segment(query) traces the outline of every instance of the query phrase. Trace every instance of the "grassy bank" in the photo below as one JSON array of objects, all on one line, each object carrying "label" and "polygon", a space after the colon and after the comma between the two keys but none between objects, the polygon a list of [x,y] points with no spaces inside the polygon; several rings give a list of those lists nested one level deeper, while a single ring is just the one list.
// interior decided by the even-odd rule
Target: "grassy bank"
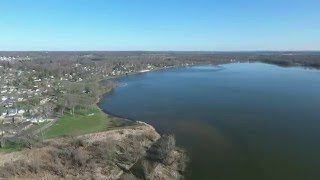
[{"label": "grassy bank", "polygon": [[[93,133],[98,132],[105,131],[117,125],[116,119],[110,116],[111,115],[106,114],[99,108],[97,104],[100,100],[100,96],[111,91],[113,87],[107,87],[102,83],[99,82],[102,80],[97,80],[90,82],[92,86],[93,84],[97,89],[98,96],[95,97],[93,101],[85,102],[88,104],[84,106],[80,104],[74,108],[74,112],[70,110],[71,111],[65,111],[61,118],[56,121],[53,125],[44,131],[43,135],[40,135],[45,139],[60,137],[65,136],[76,136],[84,134]],[[79,99],[81,99],[83,95],[79,95]]]},{"label": "grassy bank", "polygon": [[[43,135],[45,139],[54,138],[64,136],[74,136],[91,133],[99,132],[125,126],[134,125],[134,122],[130,122],[127,120],[120,118],[114,117],[105,113],[101,110],[97,104],[92,104],[90,109],[86,109],[82,108],[77,108],[73,114],[65,113],[58,121],[45,131]],[[99,98],[98,96],[95,103],[98,103],[100,101],[100,97],[114,89],[104,85],[103,81],[121,77],[123,76],[115,76],[113,77],[97,79],[92,83],[97,83]],[[164,69],[166,68],[154,68],[152,71]],[[134,72],[124,76],[136,74],[141,72]]]},{"label": "grassy bank", "polygon": [[43,138],[46,139],[55,138],[65,136],[75,136],[92,133],[100,132],[109,130],[121,127],[133,125],[135,123],[125,119],[114,117],[110,115],[105,113],[101,110],[97,104],[99,101],[101,96],[111,91],[114,88],[107,88],[105,87],[97,81],[99,85],[99,97],[96,98],[95,104],[91,104],[88,108],[75,108],[75,110],[71,115],[71,111],[66,111],[64,114],[57,122],[47,129],[45,131],[43,134]]},{"label": "grassy bank", "polygon": [[6,153],[10,153],[11,152],[23,150],[26,147],[22,144],[24,143],[18,142],[8,142],[5,146],[0,148],[0,152]]},{"label": "grassy bank", "polygon": [[97,107],[93,107],[89,109],[76,109],[74,114],[65,113],[59,120],[48,129],[46,130],[44,134],[44,138],[52,138],[59,137],[67,135],[71,135],[73,136],[90,133],[104,131],[109,129],[112,125],[111,120],[112,122],[112,118],[108,115],[103,112]]},{"label": "grassy bank", "polygon": [[6,139],[4,144],[0,144],[2,145],[0,149],[0,154],[1,152],[8,153],[16,151],[20,151],[26,148],[31,148],[32,146],[30,142],[33,140],[27,137],[23,137],[23,138],[16,139],[14,140]]},{"label": "grassy bank", "polygon": [[[121,77],[122,76],[117,76],[110,78],[98,78],[92,82],[89,82],[96,87],[97,93],[98,95],[93,98],[94,100],[91,99],[88,105],[82,106],[81,104],[77,104],[78,107],[74,108],[74,112],[70,109],[66,109],[64,113],[53,125],[46,129],[45,129],[38,134],[41,139],[48,139],[61,137],[66,136],[74,136],[105,131],[121,127],[135,125],[135,123],[131,121],[124,119],[112,116],[105,113],[101,110],[97,104],[100,100],[100,97],[109,92],[114,88],[114,83],[112,86],[103,84],[103,81]],[[41,128],[49,122],[45,122],[33,127],[26,131],[26,134],[30,133],[37,130]],[[19,143],[15,144],[11,144],[7,147],[9,151],[14,150],[20,150],[22,146],[20,147]],[[85,97],[82,93],[77,99],[85,99]],[[128,74],[129,75],[137,74],[141,72],[136,72]],[[156,70],[165,69],[163,68],[156,68],[152,70]]]}]

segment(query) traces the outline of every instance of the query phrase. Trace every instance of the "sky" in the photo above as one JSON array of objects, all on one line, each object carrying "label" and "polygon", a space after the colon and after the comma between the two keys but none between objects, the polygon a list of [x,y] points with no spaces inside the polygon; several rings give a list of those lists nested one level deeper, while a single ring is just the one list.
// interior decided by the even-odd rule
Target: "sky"
[{"label": "sky", "polygon": [[0,51],[105,51],[134,51],[138,50],[145,51],[258,51],[262,50],[271,51],[294,50],[320,50],[320,0],[209,0],[0,0]]}]

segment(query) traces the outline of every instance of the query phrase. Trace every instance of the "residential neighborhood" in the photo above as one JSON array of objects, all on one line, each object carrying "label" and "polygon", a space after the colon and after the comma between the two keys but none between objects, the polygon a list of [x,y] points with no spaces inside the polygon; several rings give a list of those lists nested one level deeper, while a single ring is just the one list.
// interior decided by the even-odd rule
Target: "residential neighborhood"
[{"label": "residential neighborhood", "polygon": [[[155,65],[151,63],[121,62],[116,62],[92,63],[89,61],[78,62],[66,61],[63,62],[59,61],[53,63],[49,58],[39,61],[34,61],[30,56],[0,56],[0,130],[2,136],[14,136],[20,134],[31,127],[59,119],[62,116],[65,109],[72,109],[80,103],[80,99],[84,98],[88,101],[87,104],[94,102],[97,97],[97,82],[103,80],[119,76],[127,75],[131,73],[141,72],[147,72],[154,69],[170,67],[173,65],[165,64]],[[86,57],[93,57],[91,56],[83,56]]]},{"label": "residential neighborhood", "polygon": [[1,74],[0,79],[0,123],[7,125],[5,126],[0,126],[2,135],[8,135],[17,134],[24,130],[28,129],[33,124],[37,124],[48,120],[53,110],[53,105],[49,102],[54,99],[54,98],[48,94],[54,81],[54,77],[46,77],[42,79],[38,79],[36,71],[25,71],[19,70],[12,68],[5,68],[1,65],[0,70]]}]

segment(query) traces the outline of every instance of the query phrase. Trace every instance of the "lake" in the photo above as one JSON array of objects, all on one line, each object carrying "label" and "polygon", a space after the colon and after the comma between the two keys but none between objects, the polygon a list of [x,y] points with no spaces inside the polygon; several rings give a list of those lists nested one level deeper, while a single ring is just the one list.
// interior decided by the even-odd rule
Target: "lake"
[{"label": "lake", "polygon": [[298,67],[285,68],[274,65],[259,63],[236,63],[217,66],[208,65],[204,66],[183,67],[138,74],[117,79],[120,85],[102,99],[100,106],[104,111],[120,117],[143,121],[155,126],[160,133],[171,133],[176,136],[178,145],[185,148],[189,153],[191,160],[188,170],[187,179],[246,180],[320,179],[320,71]]}]

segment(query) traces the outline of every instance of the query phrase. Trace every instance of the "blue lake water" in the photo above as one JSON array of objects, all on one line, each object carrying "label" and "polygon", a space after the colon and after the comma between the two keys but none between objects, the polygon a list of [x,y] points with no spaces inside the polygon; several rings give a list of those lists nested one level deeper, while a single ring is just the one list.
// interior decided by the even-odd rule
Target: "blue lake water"
[{"label": "blue lake water", "polygon": [[247,180],[320,179],[320,71],[300,68],[299,67],[287,68],[261,63],[238,63],[216,66],[198,66],[183,68],[175,68],[134,75],[115,80],[123,85],[116,87],[113,92],[105,96],[101,102],[101,108],[112,114],[130,119],[144,121],[153,125],[161,132],[175,134],[178,144],[187,150],[191,158],[188,173],[188,179]]}]

